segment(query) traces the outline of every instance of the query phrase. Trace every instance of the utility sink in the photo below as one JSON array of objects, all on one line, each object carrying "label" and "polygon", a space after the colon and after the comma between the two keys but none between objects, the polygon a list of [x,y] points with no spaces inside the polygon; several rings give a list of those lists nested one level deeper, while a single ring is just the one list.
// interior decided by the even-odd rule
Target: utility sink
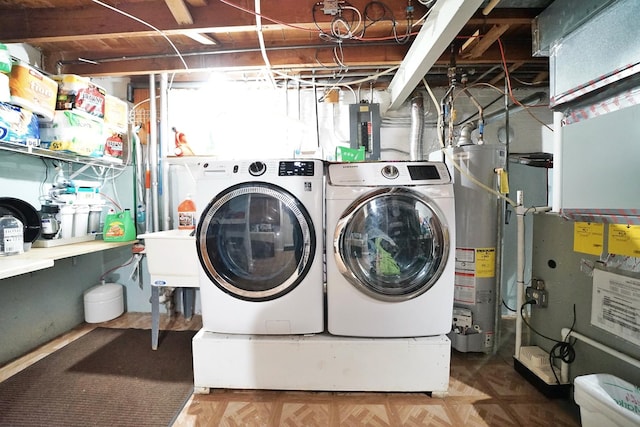
[{"label": "utility sink", "polygon": [[192,230],[175,229],[164,231],[141,234],[136,237],[140,239],[144,239],[145,251],[148,263],[148,268],[151,279],[151,285],[156,286],[187,287],[199,287],[199,263],[196,248],[196,237],[190,235]]}]

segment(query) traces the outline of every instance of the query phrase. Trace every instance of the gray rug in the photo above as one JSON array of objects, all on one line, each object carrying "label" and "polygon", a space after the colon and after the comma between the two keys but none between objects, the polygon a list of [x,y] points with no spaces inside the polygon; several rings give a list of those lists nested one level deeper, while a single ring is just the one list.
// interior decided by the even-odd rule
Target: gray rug
[{"label": "gray rug", "polygon": [[161,331],[158,351],[151,350],[150,330],[98,328],[6,380],[0,384],[0,425],[19,426],[159,426],[170,425],[193,391],[192,353],[191,340],[197,331]]}]

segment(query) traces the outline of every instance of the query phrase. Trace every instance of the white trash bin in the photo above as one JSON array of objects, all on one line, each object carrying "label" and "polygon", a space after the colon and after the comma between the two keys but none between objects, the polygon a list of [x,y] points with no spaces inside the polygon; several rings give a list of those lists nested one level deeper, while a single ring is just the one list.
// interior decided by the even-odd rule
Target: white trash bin
[{"label": "white trash bin", "polygon": [[574,400],[580,407],[582,427],[601,427],[605,426],[628,427],[640,427],[640,388],[610,374],[592,374],[575,377],[574,382]]}]

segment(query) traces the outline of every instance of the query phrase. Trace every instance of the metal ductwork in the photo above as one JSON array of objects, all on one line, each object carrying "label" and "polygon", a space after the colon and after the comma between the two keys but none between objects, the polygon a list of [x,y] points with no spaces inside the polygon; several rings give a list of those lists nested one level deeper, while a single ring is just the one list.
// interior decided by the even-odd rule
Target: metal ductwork
[{"label": "metal ductwork", "polygon": [[418,93],[411,100],[411,121],[410,144],[410,161],[416,161],[423,160],[424,154],[423,138],[424,130],[424,103],[422,94]]}]

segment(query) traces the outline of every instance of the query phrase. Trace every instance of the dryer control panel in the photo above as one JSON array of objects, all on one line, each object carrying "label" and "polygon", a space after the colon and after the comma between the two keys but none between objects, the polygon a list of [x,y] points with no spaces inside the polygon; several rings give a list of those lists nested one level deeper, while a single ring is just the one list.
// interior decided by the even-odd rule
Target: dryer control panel
[{"label": "dryer control panel", "polygon": [[447,166],[441,162],[400,162],[377,162],[333,163],[328,166],[328,179],[330,184],[336,186],[386,186],[390,185],[397,186],[403,185],[405,186],[451,184],[451,179]]}]

